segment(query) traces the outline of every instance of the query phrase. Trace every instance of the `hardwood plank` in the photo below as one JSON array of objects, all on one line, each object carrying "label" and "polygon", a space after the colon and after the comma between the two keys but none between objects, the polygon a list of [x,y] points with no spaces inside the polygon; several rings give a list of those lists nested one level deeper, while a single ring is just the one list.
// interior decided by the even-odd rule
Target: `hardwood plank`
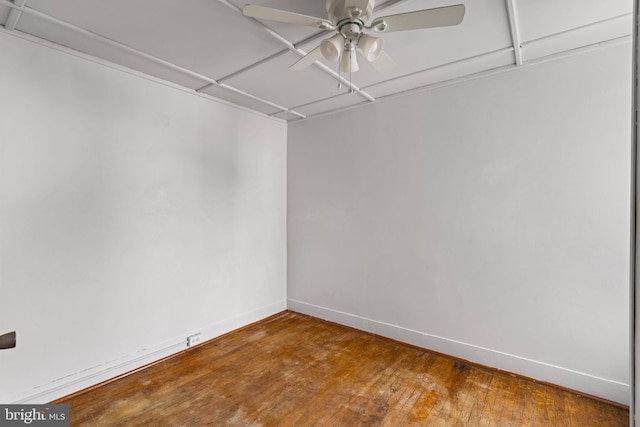
[{"label": "hardwood plank", "polygon": [[535,426],[570,425],[628,426],[628,410],[597,400],[501,372],[487,369],[391,340],[292,312],[284,312],[204,344],[117,380],[58,401],[70,405],[71,424],[98,426],[172,425],[317,426],[398,426],[405,425],[454,426]]}]

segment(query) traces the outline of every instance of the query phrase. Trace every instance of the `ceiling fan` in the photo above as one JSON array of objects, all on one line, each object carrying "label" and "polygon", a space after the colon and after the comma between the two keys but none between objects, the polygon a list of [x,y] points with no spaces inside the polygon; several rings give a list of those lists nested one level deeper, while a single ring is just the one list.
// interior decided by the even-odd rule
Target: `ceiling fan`
[{"label": "ceiling fan", "polygon": [[461,4],[380,17],[371,19],[375,0],[326,0],[327,19],[321,18],[255,5],[248,5],[243,8],[243,14],[248,17],[308,26],[327,31],[337,31],[334,35],[322,41],[320,45],[291,66],[291,70],[303,70],[322,57],[330,61],[340,61],[339,70],[344,73],[356,72],[359,68],[356,55],[356,50],[379,71],[384,72],[389,71],[395,64],[383,50],[383,39],[366,33],[365,30],[382,33],[458,25],[463,19],[465,12],[465,6]]}]

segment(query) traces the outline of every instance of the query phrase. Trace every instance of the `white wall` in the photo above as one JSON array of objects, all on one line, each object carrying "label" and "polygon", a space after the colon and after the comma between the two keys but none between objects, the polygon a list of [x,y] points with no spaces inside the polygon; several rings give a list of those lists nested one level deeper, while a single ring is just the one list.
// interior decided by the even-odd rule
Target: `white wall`
[{"label": "white wall", "polygon": [[249,113],[0,32],[0,136],[0,333],[17,330],[18,348],[0,352],[0,402],[46,402],[184,348],[186,335],[202,330],[206,339],[285,309],[286,305],[286,124]]},{"label": "white wall", "polygon": [[288,131],[288,307],[440,351],[627,404],[629,390],[629,346],[630,102],[631,43],[622,43],[569,57],[382,102],[367,107],[290,124]]}]

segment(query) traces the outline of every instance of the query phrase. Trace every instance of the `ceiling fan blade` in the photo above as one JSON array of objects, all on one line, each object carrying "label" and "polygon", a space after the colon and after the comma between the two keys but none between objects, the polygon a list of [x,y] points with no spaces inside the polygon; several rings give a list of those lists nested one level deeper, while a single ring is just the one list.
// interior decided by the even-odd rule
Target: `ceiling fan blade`
[{"label": "ceiling fan blade", "polygon": [[394,69],[396,64],[390,56],[383,50],[375,60],[371,62],[371,65],[379,72],[384,74],[389,72]]},{"label": "ceiling fan blade", "polygon": [[248,5],[243,8],[243,14],[248,17],[294,24],[309,26],[322,29],[331,29],[334,27],[332,23],[326,19],[309,16],[281,10],[254,5]]},{"label": "ceiling fan blade", "polygon": [[465,6],[461,4],[444,7],[424,10],[375,18],[371,25],[376,31],[383,32],[388,32],[430,28],[458,25],[462,22],[465,12]]},{"label": "ceiling fan blade", "polygon": [[305,69],[314,63],[314,62],[322,57],[320,46],[319,46],[314,49],[308,53],[295,63],[288,68],[291,70],[300,71]]},{"label": "ceiling fan blade", "polygon": [[351,7],[356,7],[361,9],[364,10],[369,6],[370,2],[370,0],[344,0],[344,8],[347,9]]}]

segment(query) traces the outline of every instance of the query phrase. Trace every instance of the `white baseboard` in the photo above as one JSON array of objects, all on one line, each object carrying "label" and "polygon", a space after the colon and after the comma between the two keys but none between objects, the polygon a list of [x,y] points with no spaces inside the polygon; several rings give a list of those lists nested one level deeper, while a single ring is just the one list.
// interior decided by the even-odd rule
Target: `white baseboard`
[{"label": "white baseboard", "polygon": [[[13,403],[20,404],[32,404],[47,403],[123,374],[181,351],[187,348],[186,337],[190,335],[195,331],[185,331],[184,335],[144,349],[116,360],[92,368],[86,369],[44,385],[36,387],[16,397]],[[280,312],[286,309],[286,301],[282,300],[202,327],[197,331],[202,333],[202,340],[206,341],[217,337]]]},{"label": "white baseboard", "polygon": [[630,403],[630,385],[557,366],[454,340],[351,314],[295,300],[289,299],[287,305],[289,310],[309,315],[361,330],[373,333],[420,347],[466,360],[486,366],[509,372],[518,374],[541,381],[550,383],[626,405]]}]

